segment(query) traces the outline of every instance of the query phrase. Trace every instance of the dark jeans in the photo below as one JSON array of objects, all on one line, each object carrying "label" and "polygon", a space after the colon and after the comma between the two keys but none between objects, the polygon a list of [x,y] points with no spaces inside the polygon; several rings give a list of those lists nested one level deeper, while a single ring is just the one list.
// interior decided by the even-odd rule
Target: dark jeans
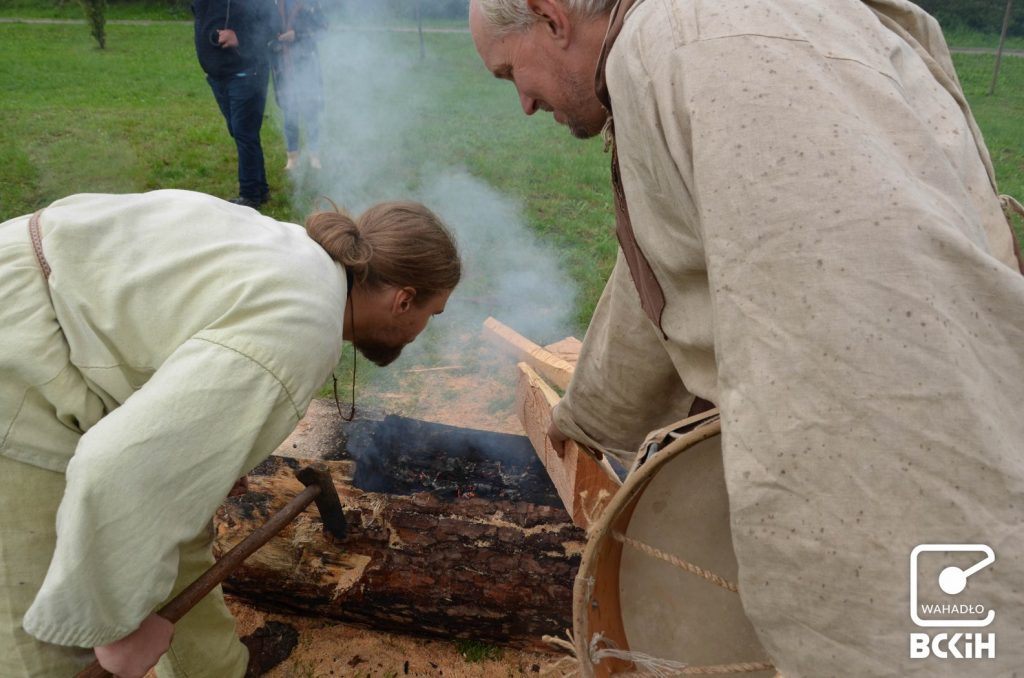
[{"label": "dark jeans", "polygon": [[265,171],[264,158],[260,138],[268,88],[269,70],[261,67],[221,79],[206,77],[227,124],[229,132],[235,141],[238,155],[239,196],[258,202],[269,192]]}]

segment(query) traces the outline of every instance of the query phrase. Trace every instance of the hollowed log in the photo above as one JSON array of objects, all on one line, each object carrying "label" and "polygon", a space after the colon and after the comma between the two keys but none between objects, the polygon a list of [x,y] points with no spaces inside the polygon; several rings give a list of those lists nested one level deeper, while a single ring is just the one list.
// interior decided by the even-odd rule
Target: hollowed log
[{"label": "hollowed log", "polygon": [[279,451],[250,474],[248,493],[227,500],[215,518],[218,550],[225,552],[303,488],[293,472],[312,459],[323,460],[330,470],[347,515],[349,537],[339,545],[324,537],[315,507],[311,507],[252,557],[225,584],[226,589],[258,606],[329,618],[405,633],[468,638],[516,644],[534,643],[544,634],[559,634],[571,626],[573,581],[585,542],[585,534],[573,525],[526,437],[464,429],[391,416],[347,424],[316,402],[317,417],[307,419]]}]

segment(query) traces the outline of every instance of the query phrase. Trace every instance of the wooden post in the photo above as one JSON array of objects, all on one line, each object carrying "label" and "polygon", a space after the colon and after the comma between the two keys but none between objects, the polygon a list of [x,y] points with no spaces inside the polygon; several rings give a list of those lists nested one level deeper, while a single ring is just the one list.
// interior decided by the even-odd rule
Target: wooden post
[{"label": "wooden post", "polygon": [[533,369],[540,373],[561,389],[567,388],[575,368],[572,364],[529,340],[494,318],[488,317],[483,324],[483,335],[498,347],[530,365]]},{"label": "wooden post", "polygon": [[558,456],[546,434],[552,420],[551,411],[553,406],[558,403],[559,397],[528,364],[522,362],[518,365],[520,372],[517,388],[517,410],[527,436],[547,471],[575,525],[585,529],[598,515],[618,489],[621,484],[606,458],[599,461],[583,446],[571,441],[566,442],[563,456]]},{"label": "wooden post", "polygon": [[1006,6],[999,44],[997,50],[993,76],[988,95],[994,94],[1000,68],[1003,49],[1012,13],[1012,0],[1007,0]]}]

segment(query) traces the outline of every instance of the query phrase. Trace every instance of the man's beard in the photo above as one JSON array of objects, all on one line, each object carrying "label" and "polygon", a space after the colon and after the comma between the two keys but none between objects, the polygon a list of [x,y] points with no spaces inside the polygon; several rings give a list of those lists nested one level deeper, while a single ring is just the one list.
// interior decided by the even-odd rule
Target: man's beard
[{"label": "man's beard", "polygon": [[588,139],[592,138],[598,134],[601,130],[594,131],[590,125],[570,119],[567,121],[567,126],[571,135],[578,139]]},{"label": "man's beard", "polygon": [[381,367],[389,365],[399,357],[405,345],[398,345],[388,344],[371,339],[367,340],[361,340],[353,342],[356,349],[367,359]]},{"label": "man's beard", "polygon": [[[571,135],[579,139],[590,139],[601,132],[607,119],[607,111],[596,100],[593,90],[593,82],[589,81],[584,83],[575,78],[568,78],[563,85],[568,88],[571,99],[579,104],[578,109],[583,112],[591,119],[581,119],[580,117],[567,115],[566,125]],[[592,110],[587,110],[591,101],[598,106]]]}]

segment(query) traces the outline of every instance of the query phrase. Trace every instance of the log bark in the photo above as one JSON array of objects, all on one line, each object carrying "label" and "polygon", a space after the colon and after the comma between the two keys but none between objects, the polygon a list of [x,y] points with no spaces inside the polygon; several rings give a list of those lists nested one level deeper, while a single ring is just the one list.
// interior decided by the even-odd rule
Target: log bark
[{"label": "log bark", "polygon": [[[293,456],[274,455],[250,474],[248,493],[228,499],[215,516],[216,551],[225,552],[303,488],[293,473],[308,461],[293,455],[306,455],[328,465],[346,513],[350,535],[341,545],[324,536],[316,509],[311,507],[252,557],[226,582],[225,589],[260,607],[329,618],[402,633],[475,639],[523,645],[537,643],[543,634],[559,634],[572,625],[572,585],[585,541],[584,533],[572,525],[540,465],[521,436],[498,434],[472,435],[467,430],[406,420],[399,422],[397,434],[381,425],[343,426],[340,417],[321,406],[319,421],[305,422],[279,450]],[[381,464],[394,471],[393,492],[368,490],[359,486],[380,481]],[[411,438],[421,447],[381,461],[385,451]],[[457,449],[431,459],[453,441]],[[368,441],[376,446],[369,450],[352,450]]]}]

